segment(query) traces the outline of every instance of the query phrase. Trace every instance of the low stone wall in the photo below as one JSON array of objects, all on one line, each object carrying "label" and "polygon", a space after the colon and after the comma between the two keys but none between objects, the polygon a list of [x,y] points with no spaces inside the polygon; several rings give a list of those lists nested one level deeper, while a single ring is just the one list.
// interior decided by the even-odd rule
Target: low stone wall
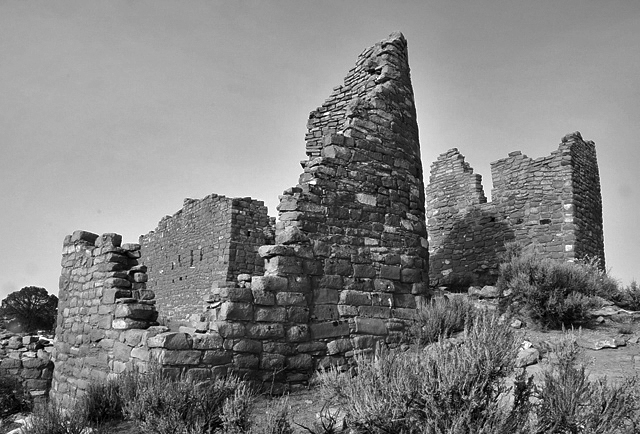
[{"label": "low stone wall", "polygon": [[0,376],[12,377],[18,379],[21,383],[24,391],[28,393],[35,399],[46,396],[50,390],[54,366],[51,360],[51,353],[53,349],[53,345],[50,339],[37,336],[6,333],[0,333]]}]

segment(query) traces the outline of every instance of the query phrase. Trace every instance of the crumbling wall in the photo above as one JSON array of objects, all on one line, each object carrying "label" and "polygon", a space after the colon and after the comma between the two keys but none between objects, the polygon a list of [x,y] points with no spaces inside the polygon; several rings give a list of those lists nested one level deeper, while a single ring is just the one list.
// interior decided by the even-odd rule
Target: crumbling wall
[{"label": "crumbling wall", "polygon": [[63,247],[62,272],[60,280],[58,312],[53,355],[55,367],[51,392],[51,397],[66,407],[71,407],[77,398],[83,395],[92,381],[102,383],[112,374],[120,373],[137,361],[127,342],[133,338],[140,340],[148,327],[155,324],[157,313],[155,309],[152,291],[146,289],[146,267],[139,264],[140,244],[121,244],[121,236],[113,233],[98,235],[83,231],[77,231],[65,238]]},{"label": "crumbling wall", "polygon": [[38,336],[7,333],[0,333],[0,378],[15,378],[21,383],[23,390],[36,400],[46,397],[50,389],[54,365],[51,361],[52,344],[49,339]]},{"label": "crumbling wall", "polygon": [[158,308],[166,319],[186,321],[192,314],[201,312],[212,287],[234,279],[241,273],[262,274],[264,261],[257,255],[257,247],[270,242],[270,220],[263,202],[247,198],[231,198],[213,194],[201,199],[186,199],[183,208],[175,214],[162,219],[156,230],[140,237],[142,261],[148,268],[148,288],[155,291]]},{"label": "crumbling wall", "polygon": [[259,252],[266,260],[264,276],[254,276],[251,281],[224,291],[210,310],[211,320],[224,338],[233,338],[253,352],[242,361],[262,378],[271,378],[276,385],[305,382],[316,367],[334,365],[345,366],[354,354],[372,351],[377,344],[397,345],[406,321],[412,318],[417,305],[428,292],[428,262],[422,172],[416,115],[408,65],[406,40],[397,33],[363,52],[341,86],[337,87],[325,104],[310,115],[307,151],[309,158],[296,186],[286,190],[280,198],[275,245],[261,247]]},{"label": "crumbling wall", "polygon": [[533,244],[543,256],[561,260],[570,260],[590,256],[598,258],[604,268],[602,208],[599,178],[594,142],[583,141],[577,131],[564,137],[558,149],[547,156],[533,160],[517,151],[491,164],[493,182],[492,203],[486,203],[479,175],[475,175],[458,150],[453,149],[441,155],[431,168],[431,175],[427,193],[428,222],[430,237],[431,281],[436,284],[494,283],[497,277],[500,253],[504,252],[506,242],[515,240],[525,245]]}]

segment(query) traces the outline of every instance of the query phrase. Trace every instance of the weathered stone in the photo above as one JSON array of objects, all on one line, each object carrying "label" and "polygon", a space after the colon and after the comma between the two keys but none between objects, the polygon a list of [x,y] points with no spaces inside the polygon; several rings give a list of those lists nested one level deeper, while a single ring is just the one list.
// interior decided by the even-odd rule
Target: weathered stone
[{"label": "weathered stone", "polygon": [[540,354],[538,350],[534,348],[530,348],[526,349],[521,349],[518,353],[516,358],[515,367],[524,367],[532,365],[537,363],[540,357]]},{"label": "weathered stone", "polygon": [[237,352],[260,353],[262,352],[262,343],[255,340],[244,339],[239,341],[233,346],[233,350]]},{"label": "weathered stone", "polygon": [[159,363],[166,365],[196,365],[200,363],[202,352],[195,350],[170,350],[164,349],[160,351],[158,359]]},{"label": "weathered stone", "polygon": [[348,322],[344,321],[332,321],[328,322],[320,323],[315,323],[310,325],[311,337],[314,339],[319,339],[343,336],[349,334],[349,327]]},{"label": "weathered stone", "polygon": [[281,324],[256,324],[247,327],[247,337],[254,339],[264,340],[265,339],[281,338],[285,336],[284,330],[284,326]]},{"label": "weathered stone", "polygon": [[354,320],[355,332],[360,334],[383,335],[387,335],[388,333],[387,327],[385,323],[382,319],[374,318],[366,318],[356,317]]},{"label": "weathered stone", "polygon": [[353,349],[350,339],[339,339],[329,342],[327,345],[327,354],[332,355],[345,353]]},{"label": "weathered stone", "polygon": [[262,322],[277,322],[281,323],[285,322],[286,318],[286,311],[285,307],[275,306],[268,307],[255,307],[255,321]]},{"label": "weathered stone", "polygon": [[205,333],[207,334],[196,334],[192,335],[192,348],[194,349],[203,350],[218,349],[222,347],[223,339],[221,336],[213,334]]},{"label": "weathered stone", "polygon": [[202,360],[203,364],[218,366],[228,364],[232,362],[232,352],[216,349],[218,350],[209,350],[204,352]]},{"label": "weathered stone", "polygon": [[228,301],[223,303],[220,312],[219,319],[224,320],[253,320],[253,305],[250,303],[232,302]]},{"label": "weathered stone", "polygon": [[286,277],[274,276],[256,276],[252,277],[251,285],[251,289],[257,291],[271,292],[275,292],[286,291],[288,288],[288,280]]},{"label": "weathered stone", "polygon": [[175,332],[164,332],[149,338],[147,342],[148,347],[153,348],[157,347],[172,350],[186,350],[192,348],[192,337],[185,333]]}]

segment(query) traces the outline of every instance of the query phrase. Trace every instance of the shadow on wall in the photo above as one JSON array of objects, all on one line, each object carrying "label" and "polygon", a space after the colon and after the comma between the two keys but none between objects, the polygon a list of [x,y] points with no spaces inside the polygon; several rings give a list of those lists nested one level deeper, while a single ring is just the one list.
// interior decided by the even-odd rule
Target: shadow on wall
[{"label": "shadow on wall", "polygon": [[505,243],[515,240],[515,234],[508,221],[486,206],[481,205],[472,209],[459,219],[450,219],[451,226],[440,230],[443,241],[440,247],[430,253],[430,262],[432,281],[432,286],[446,286],[452,291],[466,291],[470,285],[485,285],[494,284],[498,277],[501,256],[505,249]]}]

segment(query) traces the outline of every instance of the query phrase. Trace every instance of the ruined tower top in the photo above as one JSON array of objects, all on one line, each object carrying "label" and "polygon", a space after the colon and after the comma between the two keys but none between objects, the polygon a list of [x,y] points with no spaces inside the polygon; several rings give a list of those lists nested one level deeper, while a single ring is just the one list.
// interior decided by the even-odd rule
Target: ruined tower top
[{"label": "ruined tower top", "polygon": [[344,79],[344,84],[334,88],[329,98],[318,108],[309,114],[306,152],[310,159],[319,156],[323,145],[321,137],[337,133],[347,137],[362,138],[384,135],[383,140],[392,152],[400,152],[411,158],[419,158],[418,130],[408,62],[407,42],[401,32],[394,32],[389,37],[366,49],[360,54],[355,65]]}]

